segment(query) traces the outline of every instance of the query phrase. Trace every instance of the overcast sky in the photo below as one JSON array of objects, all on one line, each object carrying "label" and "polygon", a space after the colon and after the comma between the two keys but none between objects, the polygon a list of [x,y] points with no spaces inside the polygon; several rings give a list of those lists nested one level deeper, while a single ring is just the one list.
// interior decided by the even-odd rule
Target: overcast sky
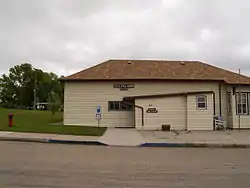
[{"label": "overcast sky", "polygon": [[11,67],[17,64],[28,62],[38,68],[55,72],[60,75],[68,75],[82,69],[109,59],[149,59],[172,60],[198,60],[236,71],[241,68],[242,72],[250,76],[250,0],[104,0],[4,0],[0,0],[0,73],[5,73]]}]

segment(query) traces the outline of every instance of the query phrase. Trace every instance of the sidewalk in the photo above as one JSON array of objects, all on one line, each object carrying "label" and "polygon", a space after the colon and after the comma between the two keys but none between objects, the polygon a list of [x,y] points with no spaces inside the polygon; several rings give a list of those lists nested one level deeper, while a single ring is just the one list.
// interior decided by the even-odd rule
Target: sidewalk
[{"label": "sidewalk", "polygon": [[151,146],[158,147],[156,146],[177,147],[233,147],[250,148],[250,130],[236,130],[232,131],[226,130],[228,131],[190,131],[192,132],[184,131],[180,131],[176,132],[170,131],[171,132],[153,131],[140,131],[141,134],[146,138],[146,142],[141,145],[146,146]]},{"label": "sidewalk", "polygon": [[124,129],[108,128],[104,135],[100,137],[92,136],[80,136],[68,135],[48,134],[30,133],[12,132],[8,132],[0,131],[0,140],[11,141],[22,141],[31,142],[52,143],[77,144],[94,145],[121,146],[129,146],[152,147],[212,147],[235,148],[250,148],[250,131],[243,130],[239,131],[194,131],[190,132],[184,131],[175,132],[171,131],[170,132],[154,131],[140,131],[133,129]]}]

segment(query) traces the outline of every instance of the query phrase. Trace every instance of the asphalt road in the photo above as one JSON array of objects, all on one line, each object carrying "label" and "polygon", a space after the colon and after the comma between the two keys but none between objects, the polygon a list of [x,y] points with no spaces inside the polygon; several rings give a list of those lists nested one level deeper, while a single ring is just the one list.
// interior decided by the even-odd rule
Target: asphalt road
[{"label": "asphalt road", "polygon": [[249,188],[250,184],[250,149],[198,149],[148,148],[113,147],[50,144],[27,143],[17,142],[0,142],[0,188],[28,188],[32,187],[45,188],[80,188],[94,187],[101,188],[138,187],[142,188],[147,187],[160,187],[164,188],[169,187],[184,188],[188,187],[207,188],[215,187],[222,188]]}]

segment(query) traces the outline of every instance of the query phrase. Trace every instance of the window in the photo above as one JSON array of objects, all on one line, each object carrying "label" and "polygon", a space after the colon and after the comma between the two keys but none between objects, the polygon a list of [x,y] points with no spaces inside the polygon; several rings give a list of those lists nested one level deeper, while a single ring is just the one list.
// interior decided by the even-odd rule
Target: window
[{"label": "window", "polygon": [[108,110],[111,111],[131,111],[133,110],[133,106],[122,101],[109,101],[108,104]]},{"label": "window", "polygon": [[227,96],[227,110],[228,114],[231,114],[232,112],[232,104],[231,97],[231,93],[228,93]]},{"label": "window", "polygon": [[236,96],[236,102],[237,114],[246,114],[248,113],[247,104],[247,93],[237,93]]},{"label": "window", "polygon": [[204,95],[199,95],[196,97],[197,109],[202,110],[207,109],[207,97]]}]

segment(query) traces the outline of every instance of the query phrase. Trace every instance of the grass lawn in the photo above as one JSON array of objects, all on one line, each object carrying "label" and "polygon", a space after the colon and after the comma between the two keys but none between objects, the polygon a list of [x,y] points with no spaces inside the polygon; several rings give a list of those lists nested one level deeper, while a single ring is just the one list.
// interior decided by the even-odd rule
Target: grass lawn
[{"label": "grass lawn", "polygon": [[[61,112],[56,113],[54,117],[53,117],[51,112],[49,111],[42,111],[24,110],[10,109],[6,109],[0,108],[0,131],[10,131],[25,132],[46,133],[65,134],[76,135],[99,136],[103,135],[104,131],[105,133],[106,128],[91,127],[85,126],[75,126],[55,125],[51,125],[51,123],[58,123],[63,121],[63,113]],[[13,122],[14,126],[12,127],[8,127],[8,114],[13,112],[14,116]]]}]

